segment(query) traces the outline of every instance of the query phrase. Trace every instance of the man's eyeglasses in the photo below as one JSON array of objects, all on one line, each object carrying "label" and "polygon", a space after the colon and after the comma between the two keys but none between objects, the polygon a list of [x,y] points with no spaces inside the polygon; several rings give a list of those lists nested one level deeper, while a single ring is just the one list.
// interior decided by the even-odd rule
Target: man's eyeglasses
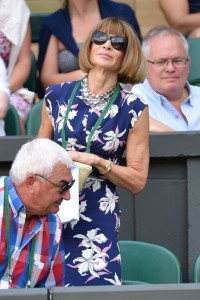
[{"label": "man's eyeglasses", "polygon": [[169,62],[171,62],[173,66],[178,68],[179,67],[185,67],[187,62],[188,62],[188,57],[186,58],[179,58],[167,59],[153,60],[155,61],[147,60],[147,62],[148,62],[155,65],[157,67],[164,67],[168,66]]},{"label": "man's eyeglasses", "polygon": [[75,181],[75,179],[74,179],[70,182],[66,182],[64,186],[60,187],[60,186],[54,183],[52,183],[52,182],[41,175],[37,174],[34,174],[39,177],[40,177],[51,184],[59,189],[59,194],[62,195],[68,190],[72,187]]},{"label": "man's eyeglasses", "polygon": [[99,31],[94,31],[91,38],[91,42],[92,42],[98,45],[102,45],[104,44],[110,39],[112,47],[116,50],[120,51],[124,51],[126,50],[128,41],[127,38],[119,36],[109,36],[107,33]]}]

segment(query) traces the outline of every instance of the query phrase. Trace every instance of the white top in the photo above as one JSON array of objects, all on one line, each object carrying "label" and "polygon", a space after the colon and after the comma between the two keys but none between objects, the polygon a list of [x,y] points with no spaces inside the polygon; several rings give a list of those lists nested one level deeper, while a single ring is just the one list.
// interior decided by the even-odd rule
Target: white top
[{"label": "white top", "polygon": [[[8,84],[7,73],[5,65],[3,60],[0,56],[0,92],[3,92],[8,95],[8,97],[10,96],[10,92]],[[0,119],[0,136],[5,136],[4,123],[5,123],[3,119]]]},{"label": "white top", "polygon": [[5,65],[3,60],[0,56],[0,91],[6,92],[5,93],[9,96],[10,96],[10,92],[8,82],[7,73]]}]

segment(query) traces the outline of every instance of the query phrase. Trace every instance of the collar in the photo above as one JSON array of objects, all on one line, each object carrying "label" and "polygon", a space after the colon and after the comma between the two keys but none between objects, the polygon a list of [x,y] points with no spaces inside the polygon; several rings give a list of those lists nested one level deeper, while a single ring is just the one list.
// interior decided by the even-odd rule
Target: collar
[{"label": "collar", "polygon": [[[161,106],[164,101],[168,101],[169,103],[169,100],[164,96],[158,93],[154,90],[151,87],[147,79],[145,79],[144,84],[149,90],[150,88],[152,92],[155,96],[155,99],[159,99]],[[183,102],[183,103],[187,103],[191,105],[192,106],[194,106],[194,99],[192,99],[191,94],[192,93],[190,85],[188,81],[186,81],[185,86],[185,87],[188,91],[189,95],[188,96]]]},{"label": "collar", "polygon": [[19,214],[22,209],[25,211],[26,211],[26,209],[19,197],[16,191],[13,183],[9,175],[8,179],[8,183],[9,199],[10,205],[12,209],[15,218]]}]

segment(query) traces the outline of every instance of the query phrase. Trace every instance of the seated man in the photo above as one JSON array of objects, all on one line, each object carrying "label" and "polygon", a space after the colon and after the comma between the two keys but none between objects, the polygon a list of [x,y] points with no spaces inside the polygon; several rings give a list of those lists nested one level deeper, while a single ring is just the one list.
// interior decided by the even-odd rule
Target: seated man
[{"label": "seated man", "polygon": [[9,100],[10,92],[8,84],[7,72],[6,69],[3,59],[0,56],[0,136],[5,136],[4,123],[4,119],[7,113],[9,105]]},{"label": "seated man", "polygon": [[200,130],[200,87],[190,85],[187,80],[190,64],[190,58],[188,54],[188,43],[184,36],[177,30],[166,26],[159,26],[151,29],[143,41],[142,48],[148,63],[148,71],[147,78],[143,83],[134,85],[131,91],[149,104],[150,125],[150,131],[177,131]]},{"label": "seated man", "polygon": [[64,283],[64,254],[61,242],[61,234],[62,228],[60,220],[57,214],[60,205],[63,199],[67,200],[70,199],[70,188],[73,184],[71,172],[72,161],[66,150],[51,140],[43,138],[38,138],[23,145],[19,151],[11,167],[10,176],[4,176],[0,177],[0,224],[1,231],[0,242],[0,288],[4,289],[9,288],[42,287],[62,286]]}]

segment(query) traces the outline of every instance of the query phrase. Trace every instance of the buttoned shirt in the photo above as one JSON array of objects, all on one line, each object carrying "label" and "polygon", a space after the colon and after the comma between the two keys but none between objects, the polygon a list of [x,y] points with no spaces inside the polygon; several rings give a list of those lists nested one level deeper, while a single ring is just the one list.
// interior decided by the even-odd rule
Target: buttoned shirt
[{"label": "buttoned shirt", "polygon": [[147,79],[143,83],[137,84],[133,86],[132,91],[136,96],[142,99],[148,103],[149,109],[149,113],[150,117],[155,119],[161,122],[177,131],[185,131],[200,130],[200,87],[190,85],[187,81],[186,84],[186,88],[188,89],[189,95],[181,104],[181,111],[185,116],[188,122],[186,122],[181,114],[177,110],[170,102],[167,98],[155,92],[151,87]]},{"label": "buttoned shirt", "polygon": [[[12,277],[12,288],[22,288],[26,287],[28,278],[28,269],[30,260],[31,242],[34,236],[36,236],[34,255],[33,273],[31,280],[31,287],[44,287],[49,288],[55,286],[64,286],[64,249],[61,240],[62,226],[58,215],[54,214],[49,214],[45,216],[32,216],[29,226],[23,234],[23,230],[26,217],[26,210],[15,189],[10,177],[8,177],[8,185],[10,221],[10,242],[11,264],[10,273]],[[6,227],[4,197],[4,177],[0,177],[0,288],[9,288],[8,279],[8,261],[7,252]]]}]

